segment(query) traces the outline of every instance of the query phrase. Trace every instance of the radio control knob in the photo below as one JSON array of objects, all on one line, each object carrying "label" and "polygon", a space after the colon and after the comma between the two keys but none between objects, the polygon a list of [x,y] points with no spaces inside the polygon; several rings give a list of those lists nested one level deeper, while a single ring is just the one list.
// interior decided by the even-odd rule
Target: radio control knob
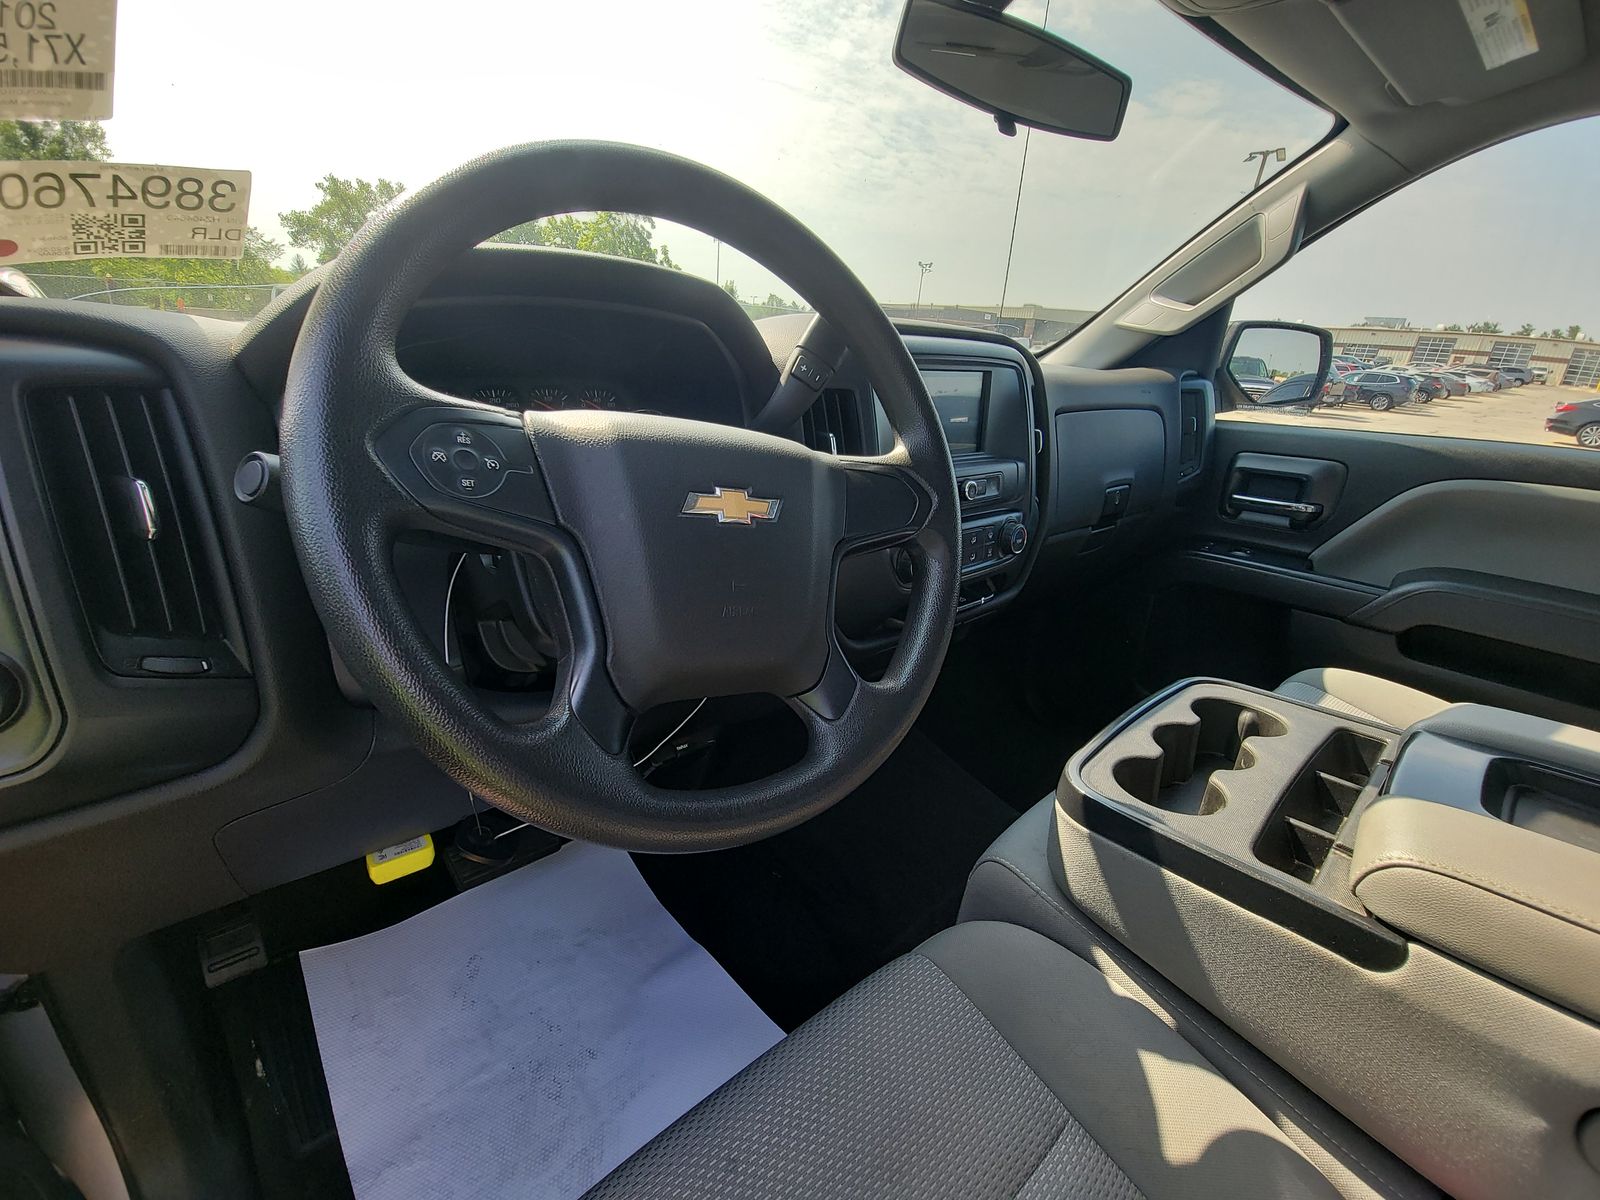
[{"label": "radio control knob", "polygon": [[1012,556],[1020,554],[1026,547],[1028,540],[1028,530],[1024,522],[1017,518],[1011,518],[1004,522],[999,533],[998,542],[1002,552]]}]

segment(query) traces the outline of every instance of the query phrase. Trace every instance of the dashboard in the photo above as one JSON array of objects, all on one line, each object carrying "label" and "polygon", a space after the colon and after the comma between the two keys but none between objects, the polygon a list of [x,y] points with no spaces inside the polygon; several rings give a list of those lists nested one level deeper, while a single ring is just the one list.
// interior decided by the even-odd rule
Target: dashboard
[{"label": "dashboard", "polygon": [[[0,942],[10,951],[0,970],[38,970],[66,943],[85,954],[344,862],[463,816],[467,798],[366,704],[332,655],[271,488],[241,499],[235,471],[276,451],[279,410],[300,325],[315,293],[316,275],[290,289],[250,326],[145,310],[9,299],[0,319],[0,651],[23,682],[1,697],[15,711],[0,723]],[[644,264],[555,250],[497,248],[474,251],[440,277],[403,324],[396,349],[403,370],[431,388],[509,409],[621,409],[751,427],[809,319],[779,316],[756,324],[715,284]],[[955,466],[963,528],[960,621],[984,619],[1044,576],[1095,569],[1128,544],[1127,529],[1169,501],[1180,471],[1177,381],[1165,371],[1078,372],[1045,368],[1008,338],[979,331],[900,321],[900,333],[932,392]],[[421,541],[396,548],[419,628],[507,720],[525,720],[546,703],[554,648],[531,582],[510,558]],[[914,564],[894,549],[851,557],[841,565],[835,615],[847,652],[870,664],[892,651],[914,580]],[[870,455],[890,450],[895,437],[863,371],[848,355],[789,434],[819,452]],[[141,498],[119,471],[102,509],[81,464],[128,450],[177,536],[150,549],[137,539]],[[112,590],[114,559],[131,543],[141,557]],[[177,612],[159,596],[193,597]],[[1101,409],[1132,414],[1108,424]]]}]

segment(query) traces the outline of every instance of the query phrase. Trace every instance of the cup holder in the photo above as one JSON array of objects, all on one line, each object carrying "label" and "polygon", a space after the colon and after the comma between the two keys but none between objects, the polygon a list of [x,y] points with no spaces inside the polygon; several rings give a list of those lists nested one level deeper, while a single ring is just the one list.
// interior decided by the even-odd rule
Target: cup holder
[{"label": "cup holder", "polygon": [[1115,763],[1111,774],[1118,785],[1137,800],[1168,812],[1204,816],[1220,812],[1227,802],[1222,787],[1214,785],[1212,777],[1220,771],[1242,771],[1254,766],[1255,757],[1248,743],[1251,738],[1280,736],[1288,731],[1281,718],[1227,699],[1208,697],[1192,701],[1189,719],[1181,718],[1159,724],[1150,733],[1160,753],[1155,756],[1127,757]]}]

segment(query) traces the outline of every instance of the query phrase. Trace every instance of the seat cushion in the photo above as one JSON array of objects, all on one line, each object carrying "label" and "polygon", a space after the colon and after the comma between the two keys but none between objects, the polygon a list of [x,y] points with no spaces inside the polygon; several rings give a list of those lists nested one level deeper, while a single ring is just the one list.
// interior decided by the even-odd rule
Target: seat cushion
[{"label": "seat cushion", "polygon": [[589,1197],[1000,1197],[1128,1200],[1186,1196],[1272,1197],[1336,1195],[1331,1186],[1269,1120],[1177,1034],[1140,1004],[1114,989],[1092,965],[1029,929],[975,920],[946,931],[864,981],[680,1119],[590,1191]]},{"label": "seat cushion", "polygon": [[1276,689],[1280,695],[1351,716],[1377,721],[1398,729],[1403,729],[1450,706],[1448,701],[1381,677],[1339,668],[1315,668],[1294,674]]}]

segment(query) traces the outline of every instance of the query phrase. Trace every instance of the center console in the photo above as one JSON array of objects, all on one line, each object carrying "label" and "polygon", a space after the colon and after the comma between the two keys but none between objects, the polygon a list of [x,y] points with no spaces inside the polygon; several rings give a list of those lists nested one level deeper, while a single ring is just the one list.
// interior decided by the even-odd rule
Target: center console
[{"label": "center console", "polygon": [[1497,709],[1459,704],[1404,731],[1220,680],[1190,680],[1158,694],[1125,715],[1075,755],[1062,774],[1034,893],[1059,898],[1348,1119],[1451,1196],[1600,1195],[1600,734]]},{"label": "center console", "polygon": [[1034,534],[1037,514],[1031,465],[1035,450],[1034,417],[1025,367],[1019,355],[1010,352],[973,355],[958,353],[917,354],[917,363],[943,427],[952,458],[962,513],[961,563],[963,608],[980,608],[1003,587],[1020,564]]}]

